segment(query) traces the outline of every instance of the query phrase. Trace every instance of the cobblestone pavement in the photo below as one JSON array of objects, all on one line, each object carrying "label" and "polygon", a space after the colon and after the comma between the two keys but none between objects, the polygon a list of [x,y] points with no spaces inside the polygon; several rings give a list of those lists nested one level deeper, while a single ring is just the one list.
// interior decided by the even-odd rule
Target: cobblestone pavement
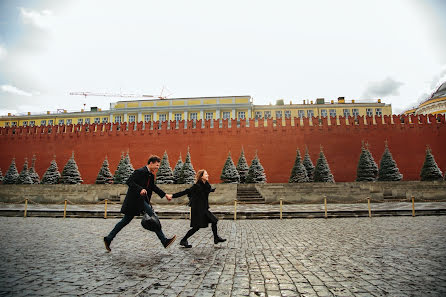
[{"label": "cobblestone pavement", "polygon": [[[446,216],[407,217],[265,220],[219,221],[218,226],[220,235],[229,241],[214,246],[210,228],[200,230],[188,241],[193,245],[192,249],[179,248],[178,241],[168,249],[164,249],[154,234],[143,229],[136,219],[121,231],[112,243],[112,253],[106,253],[102,240],[119,219],[77,219],[0,217],[0,296],[189,296],[446,296]],[[187,220],[162,220],[163,228],[167,236],[175,234],[181,237],[189,229]]]}]

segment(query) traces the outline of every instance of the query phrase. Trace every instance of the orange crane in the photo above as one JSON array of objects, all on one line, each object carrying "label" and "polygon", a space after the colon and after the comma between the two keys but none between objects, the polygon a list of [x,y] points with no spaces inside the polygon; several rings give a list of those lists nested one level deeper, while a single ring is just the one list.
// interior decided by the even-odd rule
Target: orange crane
[{"label": "orange crane", "polygon": [[142,97],[144,98],[149,97],[154,97],[153,95],[137,94],[124,94],[120,93],[120,94],[107,93],[103,93],[85,92],[70,92],[69,95],[81,95],[85,97],[85,98],[88,96],[97,96],[116,97],[125,97],[129,98]]}]

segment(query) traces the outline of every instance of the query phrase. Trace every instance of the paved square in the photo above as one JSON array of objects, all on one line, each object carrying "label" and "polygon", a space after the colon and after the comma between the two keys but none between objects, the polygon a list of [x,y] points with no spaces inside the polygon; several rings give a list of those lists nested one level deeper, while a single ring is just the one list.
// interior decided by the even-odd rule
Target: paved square
[{"label": "paved square", "polygon": [[[121,231],[112,243],[112,253],[106,253],[101,239],[115,226],[117,219],[9,218],[0,216],[0,296],[136,296],[419,296],[446,296],[446,216],[432,217],[417,217],[341,218],[335,219],[311,219],[219,221],[219,234],[229,241],[214,247],[210,228],[198,231],[189,241],[193,246],[192,250],[178,247],[179,239],[168,249],[164,249],[154,234],[144,230],[136,219]],[[188,220],[162,220],[163,228],[167,236],[174,234],[181,238],[189,228]]]}]

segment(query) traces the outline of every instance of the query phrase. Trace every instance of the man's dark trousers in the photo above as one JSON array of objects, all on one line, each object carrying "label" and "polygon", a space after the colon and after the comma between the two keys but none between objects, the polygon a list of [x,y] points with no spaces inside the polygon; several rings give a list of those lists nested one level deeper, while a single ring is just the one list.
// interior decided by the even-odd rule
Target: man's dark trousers
[{"label": "man's dark trousers", "polygon": [[[124,227],[131,222],[134,217],[135,216],[131,215],[125,214],[121,221],[117,223],[113,230],[106,237],[109,242],[111,242],[120,230]],[[144,202],[144,208],[146,213],[151,216],[154,214],[153,208],[145,201]],[[166,240],[167,240],[162,230],[158,230],[160,231],[155,231],[156,234],[160,240],[163,245]]]}]

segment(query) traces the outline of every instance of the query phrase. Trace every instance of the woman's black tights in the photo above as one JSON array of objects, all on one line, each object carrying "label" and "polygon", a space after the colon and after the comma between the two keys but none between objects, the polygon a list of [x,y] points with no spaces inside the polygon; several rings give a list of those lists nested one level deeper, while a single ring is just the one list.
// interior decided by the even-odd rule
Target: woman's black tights
[{"label": "woman's black tights", "polygon": [[[200,229],[196,227],[193,227],[188,231],[182,240],[186,240]],[[218,236],[217,231],[217,223],[212,223],[211,228],[212,226],[212,230],[214,237],[215,238],[219,237]]]}]

